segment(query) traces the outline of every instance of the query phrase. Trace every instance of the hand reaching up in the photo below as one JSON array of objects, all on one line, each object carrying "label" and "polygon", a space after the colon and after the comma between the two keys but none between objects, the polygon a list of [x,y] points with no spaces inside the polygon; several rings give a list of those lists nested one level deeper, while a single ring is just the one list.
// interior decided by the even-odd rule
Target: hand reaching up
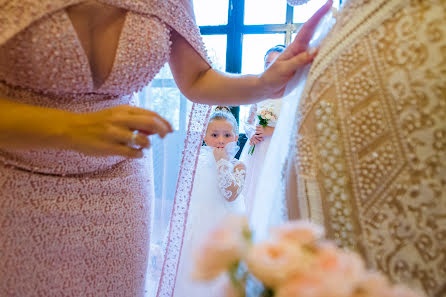
[{"label": "hand reaching up", "polygon": [[310,41],[314,33],[319,22],[322,18],[332,7],[333,1],[329,0],[304,24],[294,40],[285,50],[260,76],[261,84],[269,98],[278,98],[283,96],[287,83],[291,79],[298,69],[312,62],[317,54],[317,51],[310,53],[308,49]]}]

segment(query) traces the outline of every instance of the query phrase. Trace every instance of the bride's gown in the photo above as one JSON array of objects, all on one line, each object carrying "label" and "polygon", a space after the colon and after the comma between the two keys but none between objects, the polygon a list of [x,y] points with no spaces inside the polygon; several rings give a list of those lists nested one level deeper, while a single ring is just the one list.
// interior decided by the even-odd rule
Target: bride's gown
[{"label": "bride's gown", "polygon": [[[240,159],[246,166],[246,184],[243,190],[243,196],[245,200],[246,210],[247,215],[250,216],[255,197],[258,184],[258,180],[263,167],[272,136],[266,136],[262,142],[255,145],[254,153],[248,154],[252,147],[248,142],[255,133],[256,126],[259,125],[259,120],[257,116],[258,111],[262,109],[265,106],[269,106],[273,107],[274,113],[279,117],[282,103],[280,99],[269,99],[252,105],[250,109],[248,118],[245,124],[245,131],[248,139],[243,149]],[[276,122],[272,122],[267,125],[274,128]]]},{"label": "bride's gown", "polygon": [[[229,214],[233,213],[242,214],[244,211],[244,201],[240,194],[245,183],[245,169],[238,169],[240,161],[232,157],[238,152],[238,148],[234,143],[230,143],[228,148],[231,158],[230,160],[221,160],[216,163],[213,153],[213,148],[209,147],[202,147],[198,161],[193,190],[191,197],[183,246],[181,252],[180,262],[176,277],[174,297],[194,297],[221,296],[222,292],[222,277],[210,282],[199,282],[195,281],[191,278],[194,268],[194,253],[206,235]],[[238,197],[233,201],[227,201],[232,197]]]},{"label": "bride's gown", "polygon": [[446,4],[445,0],[407,1],[350,0],[346,1],[335,26],[324,42],[309,74],[298,108],[289,157],[288,206],[299,217],[308,218],[325,226],[327,235],[341,245],[360,252],[366,259],[370,266],[384,272],[394,281],[402,282],[422,290],[432,297],[446,296]]}]

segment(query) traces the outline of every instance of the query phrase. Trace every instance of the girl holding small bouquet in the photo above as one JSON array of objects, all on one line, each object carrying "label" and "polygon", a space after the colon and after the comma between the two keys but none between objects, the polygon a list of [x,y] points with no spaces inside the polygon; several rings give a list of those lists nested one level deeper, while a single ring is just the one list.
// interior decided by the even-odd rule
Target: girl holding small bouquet
[{"label": "girl holding small bouquet", "polygon": [[[250,215],[256,192],[258,178],[262,169],[271,138],[273,134],[280,111],[282,103],[281,99],[270,99],[251,105],[248,118],[245,124],[245,129],[248,140],[244,148],[240,158],[247,166],[246,186],[243,191],[243,195],[245,199],[246,209],[248,216]],[[285,48],[283,45],[277,45],[268,50],[265,55],[265,69],[276,59]]]},{"label": "girl holding small bouquet", "polygon": [[220,278],[209,283],[203,283],[195,282],[192,278],[194,251],[204,238],[204,236],[229,214],[244,213],[244,201],[239,197],[245,183],[245,165],[234,157],[239,148],[236,144],[238,137],[238,128],[237,123],[229,108],[225,107],[217,107],[211,116],[209,122],[204,140],[206,144],[200,151],[186,226],[186,230],[180,257],[180,262],[176,279],[174,297],[192,297],[216,296],[221,291]]}]

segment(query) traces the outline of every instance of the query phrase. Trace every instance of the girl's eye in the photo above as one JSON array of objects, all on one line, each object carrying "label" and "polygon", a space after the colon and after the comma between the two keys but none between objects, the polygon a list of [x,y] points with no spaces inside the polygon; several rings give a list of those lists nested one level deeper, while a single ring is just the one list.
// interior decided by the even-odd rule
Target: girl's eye
[{"label": "girl's eye", "polygon": [[227,138],[231,137],[231,134],[227,134],[225,135]]},{"label": "girl's eye", "polygon": [[216,137],[218,135],[214,133],[210,135],[213,137]]}]

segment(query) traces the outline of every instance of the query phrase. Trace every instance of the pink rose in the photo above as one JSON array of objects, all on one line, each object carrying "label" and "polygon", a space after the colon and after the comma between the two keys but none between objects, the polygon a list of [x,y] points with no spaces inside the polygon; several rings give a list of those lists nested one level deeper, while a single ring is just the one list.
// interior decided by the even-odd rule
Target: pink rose
[{"label": "pink rose", "polygon": [[308,274],[304,275],[299,275],[289,280],[278,288],[276,291],[275,297],[294,297],[298,296],[313,297],[328,297],[333,295],[327,294],[328,290],[324,286],[324,281],[323,276],[319,275],[313,275]]},{"label": "pink rose", "polygon": [[291,244],[287,242],[265,242],[256,245],[251,249],[246,261],[249,270],[255,277],[263,283],[272,288],[276,287],[288,279],[296,274],[306,270],[311,266],[311,257],[305,257],[304,251],[299,246]]},{"label": "pink rose", "polygon": [[342,297],[351,296],[363,278],[365,271],[364,261],[356,254],[345,252],[339,249],[331,242],[321,242],[313,246],[310,256],[312,259],[312,264],[310,268],[297,275],[290,281],[285,284],[281,290],[285,297],[292,291],[296,291],[297,296],[303,292],[310,291],[309,296],[319,296]]},{"label": "pink rose", "polygon": [[389,283],[385,277],[381,274],[377,272],[369,271],[364,273],[360,282],[356,288],[352,297],[391,297],[391,288]]},{"label": "pink rose", "polygon": [[250,243],[247,234],[249,234],[249,228],[247,219],[245,217],[237,216],[230,216],[224,219],[223,223],[215,229],[206,237],[204,242],[196,252],[195,257],[195,261],[196,265],[193,277],[198,280],[212,280],[228,269],[237,262],[245,255]]},{"label": "pink rose", "polygon": [[365,272],[366,274],[365,264],[361,257],[357,253],[343,251],[335,248],[333,244],[327,244],[316,253],[313,271],[314,274],[319,274],[326,277],[327,281],[326,287],[331,287],[331,290],[339,295],[346,294],[350,294],[360,283],[364,278]]},{"label": "pink rose", "polygon": [[221,296],[226,297],[239,297],[241,296],[240,292],[234,285],[229,278],[228,274],[227,276],[226,274],[224,278],[222,281],[221,289],[218,290],[221,291]]},{"label": "pink rose", "polygon": [[324,236],[324,231],[322,227],[316,224],[306,221],[298,220],[300,221],[290,221],[278,227],[273,228],[271,231],[273,237],[279,240],[284,240],[292,242],[296,244],[309,244],[314,242]]}]

